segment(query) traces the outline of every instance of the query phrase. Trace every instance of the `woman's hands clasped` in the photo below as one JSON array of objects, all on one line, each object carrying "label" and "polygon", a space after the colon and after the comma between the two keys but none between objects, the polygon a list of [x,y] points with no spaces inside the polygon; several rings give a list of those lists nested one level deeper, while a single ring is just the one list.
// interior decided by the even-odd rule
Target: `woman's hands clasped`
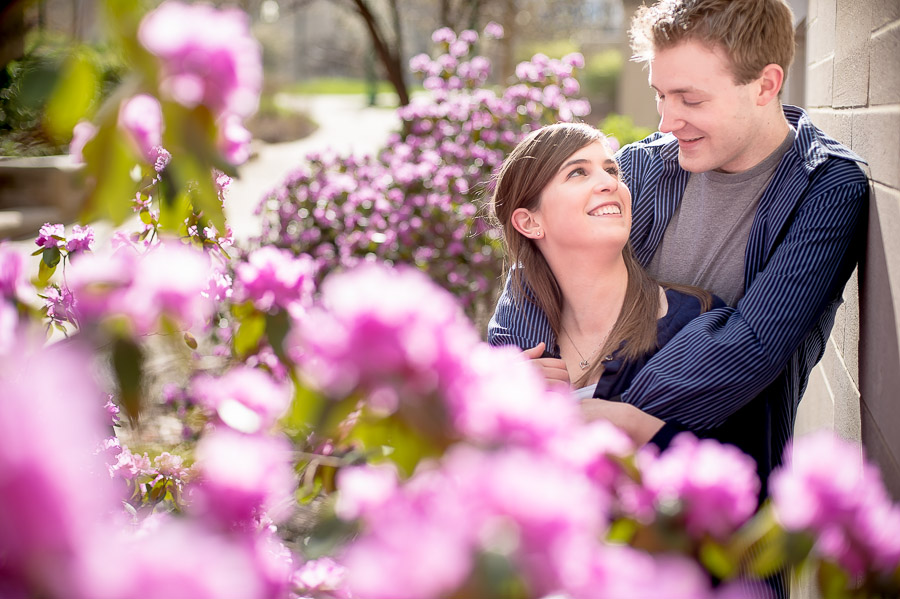
[{"label": "woman's hands clasped", "polygon": [[546,348],[546,344],[542,342],[536,346],[523,351],[522,354],[537,366],[549,384],[562,384],[567,386],[571,383],[564,359],[542,357]]}]

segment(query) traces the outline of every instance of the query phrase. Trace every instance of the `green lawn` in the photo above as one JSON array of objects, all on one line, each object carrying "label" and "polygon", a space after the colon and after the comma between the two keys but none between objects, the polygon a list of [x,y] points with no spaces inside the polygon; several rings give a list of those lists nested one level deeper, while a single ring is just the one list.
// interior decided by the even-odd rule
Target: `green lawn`
[{"label": "green lawn", "polygon": [[[321,77],[303,80],[286,86],[282,91],[286,93],[305,94],[366,94],[370,91],[368,81],[357,79],[333,77]],[[378,81],[376,85],[377,93],[390,93],[395,91],[388,81]]]}]

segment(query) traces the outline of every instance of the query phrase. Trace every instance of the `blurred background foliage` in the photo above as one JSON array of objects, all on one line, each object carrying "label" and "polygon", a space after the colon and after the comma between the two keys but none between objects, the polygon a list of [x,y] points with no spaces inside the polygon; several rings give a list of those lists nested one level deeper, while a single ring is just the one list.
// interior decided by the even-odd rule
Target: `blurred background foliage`
[{"label": "blurred background foliage", "polygon": [[[315,129],[315,124],[293,111],[279,107],[273,98],[278,94],[346,93],[367,94],[371,102],[393,106],[405,104],[421,86],[408,69],[408,58],[431,50],[431,33],[439,27],[482,29],[490,20],[503,26],[507,35],[486,54],[495,66],[488,84],[499,89],[510,82],[516,64],[540,52],[554,59],[573,52],[583,52],[587,63],[579,77],[583,95],[593,104],[588,123],[597,124],[615,108],[617,85],[627,53],[621,0],[336,0],[239,0],[212,4],[237,5],[251,16],[256,37],[263,45],[266,83],[258,116],[247,124],[257,139],[274,142],[300,138]],[[99,82],[98,96],[89,100],[98,106],[121,79],[124,67],[121,53],[99,37],[104,13],[100,0],[1,0],[0,12],[0,156],[32,156],[65,153],[69,136],[48,131],[41,121],[49,96],[59,83],[64,62],[77,53]],[[151,0],[131,3],[149,8],[159,2]]]}]

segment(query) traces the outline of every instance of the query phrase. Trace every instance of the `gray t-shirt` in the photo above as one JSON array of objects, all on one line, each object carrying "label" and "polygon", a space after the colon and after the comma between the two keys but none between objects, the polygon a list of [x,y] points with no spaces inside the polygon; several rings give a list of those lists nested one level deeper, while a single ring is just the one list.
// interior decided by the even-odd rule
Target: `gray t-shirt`
[{"label": "gray t-shirt", "polygon": [[755,167],[740,173],[727,173],[715,171],[691,174],[682,198],[648,267],[648,271],[659,281],[693,285],[704,288],[719,296],[731,307],[744,295],[744,258],[750,231],[760,199],[783,156],[793,144],[795,134],[792,129],[780,146]]}]

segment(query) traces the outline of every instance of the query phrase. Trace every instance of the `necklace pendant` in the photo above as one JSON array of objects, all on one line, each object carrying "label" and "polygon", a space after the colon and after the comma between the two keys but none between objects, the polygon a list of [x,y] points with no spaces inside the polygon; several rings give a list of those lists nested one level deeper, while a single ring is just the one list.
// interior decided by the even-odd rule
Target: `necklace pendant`
[{"label": "necklace pendant", "polygon": [[579,364],[582,370],[588,369],[589,363],[587,360],[582,360]]}]

